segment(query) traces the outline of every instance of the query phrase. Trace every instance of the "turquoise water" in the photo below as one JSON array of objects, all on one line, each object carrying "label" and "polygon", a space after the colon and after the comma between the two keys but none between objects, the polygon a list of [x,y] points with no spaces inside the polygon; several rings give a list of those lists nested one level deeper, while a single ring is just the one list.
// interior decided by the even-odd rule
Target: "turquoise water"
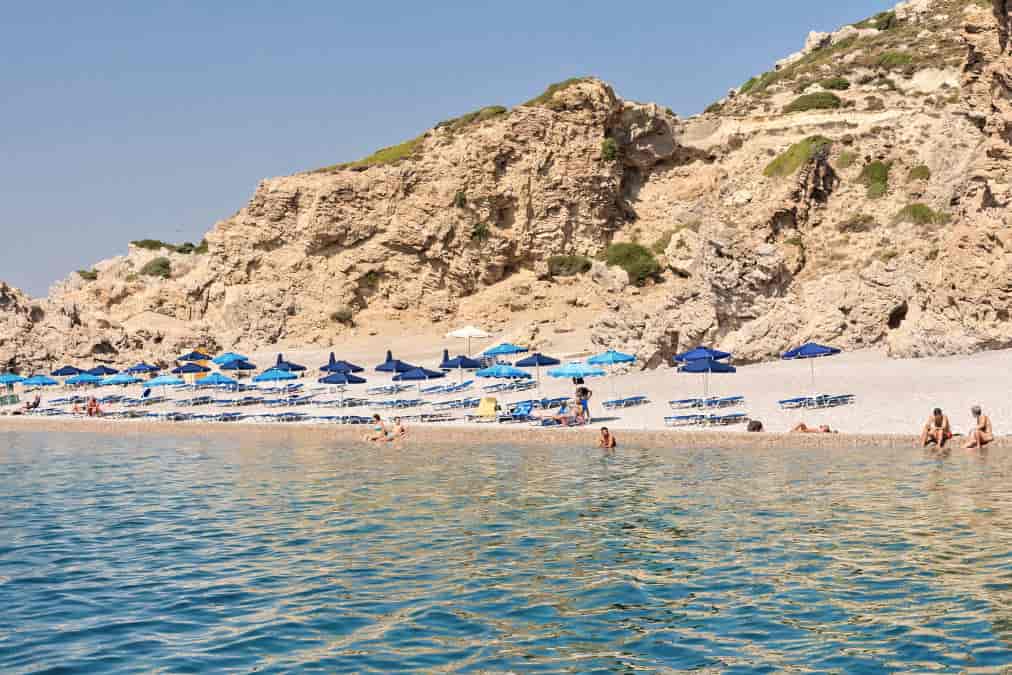
[{"label": "turquoise water", "polygon": [[1008,456],[971,457],[958,452],[942,462],[911,451],[698,452],[621,449],[613,458],[582,448],[342,448],[298,441],[171,438],[147,441],[88,435],[0,434],[0,672],[427,672],[668,672],[709,669],[713,672],[999,672],[1012,661],[1012,473]]}]

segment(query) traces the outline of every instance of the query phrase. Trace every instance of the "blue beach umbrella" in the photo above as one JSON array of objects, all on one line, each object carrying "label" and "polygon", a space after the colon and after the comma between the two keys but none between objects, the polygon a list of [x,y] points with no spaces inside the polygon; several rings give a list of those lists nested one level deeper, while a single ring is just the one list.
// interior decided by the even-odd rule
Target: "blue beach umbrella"
[{"label": "blue beach umbrella", "polygon": [[104,379],[101,383],[103,386],[118,385],[129,385],[138,383],[142,381],[141,379],[126,373],[120,373]]},{"label": "blue beach umbrella", "polygon": [[182,355],[175,360],[180,361],[186,361],[190,362],[199,361],[210,361],[212,356],[196,350],[186,354]]},{"label": "blue beach umbrella", "polygon": [[697,348],[675,356],[674,361],[681,363],[686,363],[699,360],[714,360],[718,361],[730,358],[731,354],[729,353],[705,347],[697,347]]},{"label": "blue beach umbrella", "polygon": [[615,395],[614,376],[614,366],[621,364],[632,363],[636,361],[636,356],[627,354],[611,349],[607,351],[588,358],[587,363],[591,365],[601,365],[609,367],[609,382],[613,397]]},{"label": "blue beach umbrella", "polygon": [[356,384],[362,384],[366,382],[366,379],[348,372],[334,372],[329,375],[323,377],[318,380],[319,383],[330,385],[338,385],[342,386]]},{"label": "blue beach umbrella", "polygon": [[184,382],[181,378],[170,375],[162,375],[149,380],[146,384],[151,387],[160,386],[164,387],[167,386],[175,386],[184,384]]},{"label": "blue beach umbrella", "polygon": [[130,374],[144,374],[156,372],[160,370],[157,366],[151,365],[145,362],[141,362],[126,369],[124,372]]},{"label": "blue beach umbrella", "polygon": [[318,382],[324,384],[337,386],[341,394],[340,401],[342,408],[344,403],[344,391],[346,386],[356,384],[364,384],[366,379],[345,371],[337,371],[319,379]]},{"label": "blue beach umbrella", "polygon": [[419,368],[417,366],[395,359],[391,359],[375,368],[376,372],[403,373]]},{"label": "blue beach umbrella", "polygon": [[237,384],[237,381],[233,379],[216,372],[214,372],[198,381],[197,384],[204,386],[233,386]]},{"label": "blue beach umbrella", "polygon": [[541,385],[540,368],[558,365],[562,362],[558,359],[537,352],[515,363],[515,367],[526,368],[534,367],[536,370],[536,379],[538,388],[539,396],[541,391]]},{"label": "blue beach umbrella", "polygon": [[453,358],[449,358],[448,350],[444,350],[443,358],[439,366],[441,369],[449,371],[456,370],[459,375],[459,382],[463,383],[464,373],[465,370],[476,370],[480,369],[482,365],[480,361],[463,355],[459,355]]},{"label": "blue beach umbrella", "polygon": [[25,386],[35,386],[39,387],[44,386],[54,386],[59,384],[59,382],[47,376],[41,374],[37,374],[26,379],[21,383]]},{"label": "blue beach umbrella", "polygon": [[394,382],[409,381],[426,381],[432,379],[436,379],[445,377],[446,373],[439,371],[435,371],[419,367],[403,372],[399,373],[392,378]]},{"label": "blue beach umbrella", "polygon": [[119,371],[103,364],[95,367],[85,372],[95,376],[108,376],[117,374]]},{"label": "blue beach umbrella", "polygon": [[80,369],[70,365],[66,365],[52,372],[51,375],[57,377],[68,377],[80,374],[80,373],[85,372]]},{"label": "blue beach umbrella", "polygon": [[248,357],[234,352],[226,352],[211,359],[216,365],[222,365],[234,361],[249,361]]},{"label": "blue beach umbrella", "polygon": [[527,352],[528,348],[518,346],[511,343],[502,343],[484,351],[482,355],[486,357],[494,357],[518,354]]},{"label": "blue beach umbrella", "polygon": [[704,374],[704,398],[708,397],[709,390],[708,385],[709,377],[710,373],[735,373],[737,369],[733,366],[713,359],[696,359],[689,361],[684,365],[679,368],[679,372],[694,373],[700,373]]},{"label": "blue beach umbrella", "polygon": [[793,349],[786,352],[781,356],[785,360],[793,360],[806,359],[810,361],[811,380],[813,391],[815,386],[815,382],[814,359],[836,355],[841,353],[840,349],[823,345],[814,342],[810,342]]},{"label": "blue beach umbrella", "polygon": [[93,375],[87,372],[84,372],[69,378],[66,382],[66,384],[73,385],[79,385],[90,384],[94,385],[102,383],[102,378],[96,375]]},{"label": "blue beach umbrella", "polygon": [[334,353],[331,351],[329,360],[327,364],[320,367],[320,372],[339,373],[356,373],[361,372],[365,369],[355,364],[342,360],[336,360]]},{"label": "blue beach umbrella", "polygon": [[299,372],[307,370],[305,366],[284,360],[283,355],[279,353],[273,369],[291,372]]},{"label": "blue beach umbrella", "polygon": [[271,368],[258,375],[253,378],[253,381],[258,383],[265,382],[277,382],[297,379],[297,376],[291,372],[286,370],[280,370],[275,368]]},{"label": "blue beach umbrella", "polygon": [[478,377],[486,378],[505,379],[531,379],[531,374],[518,368],[511,366],[498,364],[475,372]]},{"label": "blue beach umbrella", "polygon": [[560,367],[548,370],[548,375],[557,378],[584,378],[604,376],[606,374],[604,370],[590,365],[577,362],[571,362]]},{"label": "blue beach umbrella", "polygon": [[241,359],[235,359],[224,363],[219,366],[220,370],[227,371],[245,371],[256,370],[256,366],[253,364]]},{"label": "blue beach umbrella", "polygon": [[180,374],[193,374],[210,372],[210,368],[201,365],[195,362],[188,362],[181,366],[175,368],[171,370],[171,373],[179,375]]},{"label": "blue beach umbrella", "polygon": [[2,373],[0,376],[0,385],[11,385],[22,382],[27,378],[11,373]]}]

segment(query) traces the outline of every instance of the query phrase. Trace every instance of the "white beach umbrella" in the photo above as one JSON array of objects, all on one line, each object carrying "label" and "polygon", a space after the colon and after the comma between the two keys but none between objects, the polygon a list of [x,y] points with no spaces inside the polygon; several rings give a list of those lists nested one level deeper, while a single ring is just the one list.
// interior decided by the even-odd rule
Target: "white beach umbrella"
[{"label": "white beach umbrella", "polygon": [[470,357],[471,351],[471,339],[487,339],[493,336],[489,333],[472,325],[469,325],[451,332],[446,335],[447,338],[466,339],[466,350],[465,355]]}]

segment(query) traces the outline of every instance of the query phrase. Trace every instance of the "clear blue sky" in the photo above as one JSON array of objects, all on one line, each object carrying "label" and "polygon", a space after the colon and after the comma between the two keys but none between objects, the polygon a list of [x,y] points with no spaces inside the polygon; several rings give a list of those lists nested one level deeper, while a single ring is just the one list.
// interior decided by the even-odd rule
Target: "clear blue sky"
[{"label": "clear blue sky", "polygon": [[845,3],[804,0],[585,2],[530,1],[466,2],[206,1],[143,2],[110,0],[105,2],[6,3],[0,23],[0,232],[0,278],[38,296],[67,273],[124,251],[129,239],[197,240],[217,221],[244,205],[259,179],[353,159],[415,135],[438,121],[491,103],[512,106],[538,94],[548,83],[577,75],[596,75],[610,82],[624,98],[662,103],[685,115],[692,114],[781,57],[800,48],[809,29],[829,30],[885,9],[891,0],[850,0]]}]

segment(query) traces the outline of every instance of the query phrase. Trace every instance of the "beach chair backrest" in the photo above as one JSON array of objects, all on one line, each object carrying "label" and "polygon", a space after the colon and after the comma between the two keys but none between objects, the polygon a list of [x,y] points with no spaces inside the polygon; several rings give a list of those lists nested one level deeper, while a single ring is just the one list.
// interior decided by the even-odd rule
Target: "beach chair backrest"
[{"label": "beach chair backrest", "polygon": [[498,409],[498,399],[495,397],[483,397],[477,409],[477,416],[482,417],[495,417]]}]

